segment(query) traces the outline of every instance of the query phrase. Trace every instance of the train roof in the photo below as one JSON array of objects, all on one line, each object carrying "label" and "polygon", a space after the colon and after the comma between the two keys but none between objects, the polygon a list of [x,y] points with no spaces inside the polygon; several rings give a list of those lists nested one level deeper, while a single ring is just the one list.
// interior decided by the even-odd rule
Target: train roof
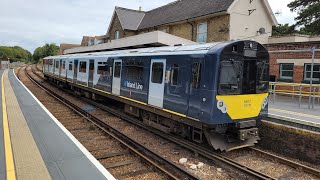
[{"label": "train roof", "polygon": [[211,43],[192,45],[167,46],[163,47],[143,48],[139,49],[119,50],[114,51],[96,52],[90,53],[72,54],[68,55],[50,56],[43,59],[57,59],[74,58],[72,57],[77,58],[81,55],[81,58],[98,57],[106,56],[110,57],[115,56],[134,56],[155,55],[161,55],[165,54],[166,55],[187,54],[205,54],[216,46],[224,44],[225,45],[231,44],[240,41],[229,41],[225,42],[221,42]]}]

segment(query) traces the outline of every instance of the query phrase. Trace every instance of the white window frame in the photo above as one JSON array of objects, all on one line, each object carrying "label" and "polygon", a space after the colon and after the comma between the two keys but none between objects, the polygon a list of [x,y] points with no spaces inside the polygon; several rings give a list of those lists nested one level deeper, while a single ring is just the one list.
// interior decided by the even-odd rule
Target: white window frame
[{"label": "white window frame", "polygon": [[89,37],[88,38],[87,46],[89,46],[93,45],[93,43]]},{"label": "white window frame", "polygon": [[[307,78],[307,73],[310,72],[311,74],[311,67],[309,72],[308,70],[307,72],[307,66],[312,66],[312,64],[310,63],[305,63],[304,66],[304,81],[309,81],[311,80],[311,76],[310,78]],[[320,81],[320,78],[314,78],[314,73],[320,73],[320,67],[319,68],[318,72],[317,70],[316,72],[314,67],[316,66],[320,66],[320,65],[320,64],[314,64],[313,71],[313,76],[312,80],[315,81]]]},{"label": "white window frame", "polygon": [[120,31],[115,31],[115,39],[120,39]]},{"label": "white window frame", "polygon": [[[280,79],[290,80],[294,80],[293,79],[293,74],[292,77],[290,76],[285,76],[281,74],[285,71],[286,72],[291,72],[292,71],[292,75],[294,72],[294,64],[292,63],[282,63],[279,65],[280,73],[279,72]],[[292,65],[293,66],[292,70],[283,70],[282,67],[282,65]]]},{"label": "white window frame", "polygon": [[[199,23],[197,26],[197,42],[200,43],[205,43],[207,42],[207,38],[208,34],[207,35],[208,31],[208,25],[205,21],[205,23]],[[200,27],[203,25],[205,25],[205,31],[201,32],[203,31],[200,31]],[[205,35],[205,38],[199,39],[203,36],[201,35]]]}]

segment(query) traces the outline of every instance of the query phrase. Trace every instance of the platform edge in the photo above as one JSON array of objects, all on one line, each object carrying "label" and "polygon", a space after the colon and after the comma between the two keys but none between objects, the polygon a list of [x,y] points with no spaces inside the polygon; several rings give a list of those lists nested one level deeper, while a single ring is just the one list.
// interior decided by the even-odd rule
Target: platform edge
[{"label": "platform edge", "polygon": [[13,72],[14,76],[16,79],[25,89],[40,106],[49,116],[49,117],[53,119],[54,121],[58,126],[75,144],[84,154],[90,161],[94,165],[95,165],[102,174],[109,180],[116,180],[111,173],[106,170],[102,165],[79,141],[62,125],[51,113],[34,95],[19,79],[16,75],[13,68]]}]

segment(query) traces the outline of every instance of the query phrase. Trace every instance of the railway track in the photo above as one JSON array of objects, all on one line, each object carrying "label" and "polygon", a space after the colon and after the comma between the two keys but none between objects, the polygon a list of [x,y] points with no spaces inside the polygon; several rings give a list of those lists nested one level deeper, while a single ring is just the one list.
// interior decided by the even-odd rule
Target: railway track
[{"label": "railway track", "polygon": [[[274,177],[272,177],[259,171],[249,167],[241,164],[232,159],[222,155],[219,153],[214,152],[198,145],[171,135],[165,134],[157,130],[148,127],[140,121],[136,119],[121,112],[91,100],[84,98],[80,98],[88,103],[92,105],[108,112],[120,118],[136,125],[139,127],[158,135],[163,138],[175,143],[196,153],[197,154],[212,160],[217,164],[225,168],[230,170],[234,170],[240,173],[242,173],[251,178],[262,179],[277,179]],[[318,170],[304,165],[287,159],[267,152],[265,151],[254,148],[250,148],[251,151],[254,151],[264,155],[265,156],[270,159],[286,165],[293,168],[300,170],[318,177],[320,177],[320,171]],[[40,75],[33,70],[39,77]]]},{"label": "railway track", "polygon": [[275,160],[282,163],[287,165],[293,168],[298,169],[304,172],[311,174],[320,178],[320,170],[310,167],[300,163],[295,162],[286,158],[273,154],[263,150],[252,147],[250,149],[256,152],[264,155],[265,156],[269,157],[269,159]]},{"label": "railway track", "polygon": [[[147,178],[166,179],[199,179],[199,178],[164,158],[138,143],[112,127],[106,124],[80,107],[72,103],[72,102],[48,88],[36,79],[33,75],[35,75],[39,78],[43,78],[32,68],[31,68],[32,76],[27,69],[31,67],[29,66],[24,70],[26,76],[30,79],[30,81],[33,83],[65,106],[69,108],[69,111],[62,108],[57,108],[55,114],[63,117],[59,119],[69,119],[62,121],[62,124],[74,134],[79,141],[85,145],[89,142],[95,142],[92,144],[87,146],[87,149],[109,170],[118,168],[121,173],[114,176],[117,178],[127,178],[132,176],[138,178],[153,171],[159,173],[150,177],[150,174]],[[136,164],[137,169],[130,168],[131,164]],[[112,139],[112,143],[105,141],[108,139]],[[110,150],[110,145],[117,151]],[[89,121],[91,125],[87,125]],[[60,115],[56,112],[61,112]],[[157,168],[157,171],[152,170]]]}]

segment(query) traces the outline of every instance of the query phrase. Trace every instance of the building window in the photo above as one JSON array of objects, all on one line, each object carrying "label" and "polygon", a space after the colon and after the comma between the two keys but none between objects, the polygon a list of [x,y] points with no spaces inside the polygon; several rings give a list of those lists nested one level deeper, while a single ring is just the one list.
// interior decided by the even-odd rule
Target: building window
[{"label": "building window", "polygon": [[293,74],[294,64],[280,64],[280,79],[289,80],[293,80]]},{"label": "building window", "polygon": [[91,40],[89,38],[87,45],[90,46],[93,44]]},{"label": "building window", "polygon": [[197,30],[197,42],[200,43],[206,43],[207,41],[207,23],[200,23],[199,25],[198,23]]},{"label": "building window", "polygon": [[177,64],[173,64],[171,72],[171,85],[173,86],[177,86],[178,84],[178,80],[179,66]]},{"label": "building window", "polygon": [[115,33],[115,39],[119,39],[120,37],[120,33],[121,32],[117,31]]},{"label": "building window", "polygon": [[86,66],[87,62],[80,62],[80,67],[79,72],[87,73],[86,72]]},{"label": "building window", "polygon": [[153,63],[152,66],[152,83],[162,84],[163,82],[163,74],[164,64],[159,62],[155,62],[157,63]]},{"label": "building window", "polygon": [[[320,64],[314,64],[313,71],[313,75],[312,80],[315,81],[320,81]],[[310,81],[311,79],[311,69],[312,65],[310,64],[305,64],[304,69],[304,80],[306,81]]]},{"label": "building window", "polygon": [[167,29],[161,29],[160,31],[165,32],[163,33],[167,33]]}]

